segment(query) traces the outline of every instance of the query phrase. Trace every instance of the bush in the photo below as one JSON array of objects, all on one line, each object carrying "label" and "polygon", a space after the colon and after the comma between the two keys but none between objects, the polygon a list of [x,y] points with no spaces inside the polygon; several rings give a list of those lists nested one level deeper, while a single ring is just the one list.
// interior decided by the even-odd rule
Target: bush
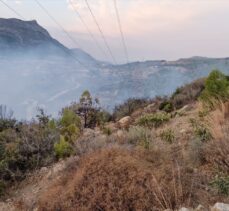
[{"label": "bush", "polygon": [[80,134],[81,122],[80,118],[71,110],[69,109],[65,109],[63,112],[63,114],[60,120],[61,129],[60,131],[62,136],[64,136],[65,140],[68,142],[73,144],[75,140],[76,141],[79,138]]},{"label": "bush", "polygon": [[210,184],[217,189],[218,193],[228,196],[229,196],[229,176],[225,177],[216,177]]},{"label": "bush", "polygon": [[104,127],[103,129],[103,133],[106,135],[110,136],[112,133],[111,129],[107,127]]},{"label": "bush", "polygon": [[141,117],[137,120],[137,124],[141,126],[150,127],[154,127],[156,128],[169,121],[170,119],[170,115],[169,115],[165,113],[157,113],[153,114],[148,114]]},{"label": "bush", "polygon": [[54,150],[54,145],[57,140],[58,134],[57,130],[51,130],[47,128],[40,127],[40,125],[35,123],[26,124],[24,123],[20,128],[20,130],[12,129],[7,129],[0,133],[0,180],[4,181],[6,185],[12,182],[19,181],[25,178],[26,174],[30,171],[40,167],[45,166],[55,161]]},{"label": "bush", "polygon": [[212,134],[211,134],[209,129],[202,123],[194,119],[190,119],[191,124],[193,128],[194,132],[196,136],[199,140],[204,142],[208,141],[212,139]]},{"label": "bush", "polygon": [[6,187],[4,182],[0,180],[0,196],[4,195],[5,191],[5,189]]},{"label": "bush", "polygon": [[159,110],[164,111],[168,113],[172,112],[174,109],[174,107],[172,103],[173,102],[166,101],[162,102],[159,106]]},{"label": "bush", "polygon": [[130,98],[122,104],[115,107],[113,114],[113,118],[118,120],[126,116],[130,116],[132,113],[138,109],[145,107],[149,102],[148,100],[144,99],[142,99]]},{"label": "bush", "polygon": [[229,82],[226,76],[218,70],[213,70],[209,75],[205,83],[205,88],[200,97],[200,98],[205,105],[211,108],[214,108],[217,103],[223,101],[223,102],[229,98]]},{"label": "bush", "polygon": [[69,143],[67,142],[63,136],[60,136],[60,141],[57,143],[55,143],[54,148],[56,157],[59,158],[64,158],[69,156],[73,153],[73,149]]},{"label": "bush", "polygon": [[63,127],[67,127],[73,124],[77,125],[76,126],[76,127],[81,128],[81,121],[79,117],[74,113],[75,112],[69,109],[64,109],[62,116],[60,120],[60,125]]},{"label": "bush", "polygon": [[173,130],[171,129],[166,129],[168,130],[164,130],[160,135],[161,139],[166,142],[171,144],[172,143],[173,143],[175,139],[175,135]]},{"label": "bush", "polygon": [[97,118],[98,120],[97,119],[98,123],[98,126],[100,126],[100,128],[103,128],[105,124],[106,123],[112,120],[112,116],[109,112],[105,111],[102,111],[98,112]]},{"label": "bush", "polygon": [[172,96],[170,100],[170,101],[174,106],[177,109],[179,109],[188,104],[195,102],[199,97],[204,89],[204,87],[205,79],[200,79],[177,89]]},{"label": "bush", "polygon": [[80,136],[80,132],[79,128],[77,128],[75,124],[72,124],[68,126],[61,129],[61,133],[65,138],[66,141],[70,143],[74,143],[79,137]]},{"label": "bush", "polygon": [[212,140],[208,143],[207,144],[204,149],[204,158],[210,165],[214,167],[214,169],[218,169],[220,171],[226,173],[224,174],[229,174],[229,146],[228,142],[229,138],[228,134],[224,139],[216,140]]}]

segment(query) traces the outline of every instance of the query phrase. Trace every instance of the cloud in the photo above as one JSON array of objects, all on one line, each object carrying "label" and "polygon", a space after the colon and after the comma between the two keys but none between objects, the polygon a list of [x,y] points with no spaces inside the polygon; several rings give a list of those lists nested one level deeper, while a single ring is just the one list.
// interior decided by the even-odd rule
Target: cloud
[{"label": "cloud", "polygon": [[[209,0],[201,0],[203,1],[191,0],[182,1],[180,0],[127,0],[125,1],[117,0],[123,27],[125,32],[129,35],[143,34],[145,33],[154,32],[159,30],[163,31],[181,27],[185,25],[200,16],[212,10],[222,6],[229,3],[223,1]],[[118,35],[117,24],[113,6],[113,1],[101,0],[94,1],[88,0],[91,5],[92,9],[95,14],[98,21],[106,34],[111,36]],[[90,15],[88,11],[84,0],[67,0],[69,9],[72,10],[72,6],[71,6],[69,1],[73,1],[72,2],[74,6],[82,16],[96,34],[97,33],[97,29],[92,20]],[[70,30],[76,30],[74,27]]]}]

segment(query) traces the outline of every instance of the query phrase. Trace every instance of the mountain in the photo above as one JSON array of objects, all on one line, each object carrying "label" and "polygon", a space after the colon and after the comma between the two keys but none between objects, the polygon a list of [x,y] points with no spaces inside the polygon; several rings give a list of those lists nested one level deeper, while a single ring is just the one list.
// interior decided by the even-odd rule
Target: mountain
[{"label": "mountain", "polygon": [[74,101],[78,100],[81,93],[87,88],[95,96],[99,98],[102,106],[110,110],[116,105],[131,97],[153,97],[157,95],[169,95],[178,87],[190,82],[198,78],[207,76],[212,69],[219,69],[225,73],[229,74],[229,58],[211,58],[199,57],[185,58],[174,61],[169,61],[163,60],[155,61],[133,62],[128,64],[118,65],[114,65],[96,60],[92,56],[80,49],[69,49],[50,36],[50,34],[35,21],[23,21],[16,19],[0,19],[0,104],[4,104],[15,110],[15,116],[19,118],[31,118],[35,113],[38,106],[43,107],[50,113],[57,117],[59,109]]}]

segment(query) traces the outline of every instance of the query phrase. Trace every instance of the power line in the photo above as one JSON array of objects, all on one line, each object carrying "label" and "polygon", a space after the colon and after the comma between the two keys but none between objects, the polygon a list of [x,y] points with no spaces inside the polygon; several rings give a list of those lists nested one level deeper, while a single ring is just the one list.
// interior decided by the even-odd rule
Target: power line
[{"label": "power line", "polygon": [[113,55],[113,54],[109,45],[108,44],[108,43],[102,30],[93,12],[92,11],[92,10],[88,2],[88,0],[85,0],[85,2],[92,17],[102,37],[102,39],[103,39],[106,46],[112,59],[115,64],[117,64],[117,63],[114,56]]},{"label": "power line", "polygon": [[[50,13],[48,11],[38,0],[34,0],[38,5],[50,18],[51,19],[52,19],[55,24],[61,28],[63,32],[67,35],[69,39],[79,47],[78,41],[77,43],[76,41],[65,29]],[[72,56],[74,60],[75,60],[82,66],[86,69],[90,69],[85,65],[76,57],[76,55],[75,57],[71,51],[69,51],[65,50],[66,53]]]},{"label": "power line", "polygon": [[95,43],[97,47],[102,53],[106,58],[107,56],[107,55],[96,39],[92,32],[90,30],[88,26],[84,20],[83,18],[78,11],[74,6],[72,0],[69,0],[69,2],[71,6],[75,13],[82,23],[86,29],[88,33],[91,38]]},{"label": "power line", "polygon": [[15,10],[2,0],[0,0],[1,3],[3,4],[14,13],[19,17],[20,17],[20,18],[25,20],[25,18],[19,13]]},{"label": "power line", "polygon": [[48,11],[38,0],[34,0],[41,9],[48,15],[51,20],[52,18],[52,21],[62,29],[62,30],[72,42],[76,44],[77,47],[82,49],[79,43],[71,36],[59,22],[51,15]]},{"label": "power line", "polygon": [[120,16],[118,11],[117,2],[116,0],[113,0],[115,9],[115,13],[116,13],[117,20],[119,27],[120,32],[123,46],[125,55],[126,57],[127,63],[129,63],[129,59],[128,52],[125,40],[124,33],[123,33],[121,21]]}]

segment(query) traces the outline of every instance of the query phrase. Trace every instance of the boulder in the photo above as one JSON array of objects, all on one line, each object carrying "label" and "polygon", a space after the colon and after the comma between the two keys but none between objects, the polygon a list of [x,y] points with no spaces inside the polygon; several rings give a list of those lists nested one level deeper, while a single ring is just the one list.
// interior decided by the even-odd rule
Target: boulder
[{"label": "boulder", "polygon": [[125,128],[125,129],[129,128],[130,122],[131,124],[132,118],[129,116],[125,116],[127,117],[124,117],[118,121],[118,124],[119,128]]},{"label": "boulder", "polygon": [[211,209],[211,211],[229,211],[229,204],[220,203],[216,203]]}]

